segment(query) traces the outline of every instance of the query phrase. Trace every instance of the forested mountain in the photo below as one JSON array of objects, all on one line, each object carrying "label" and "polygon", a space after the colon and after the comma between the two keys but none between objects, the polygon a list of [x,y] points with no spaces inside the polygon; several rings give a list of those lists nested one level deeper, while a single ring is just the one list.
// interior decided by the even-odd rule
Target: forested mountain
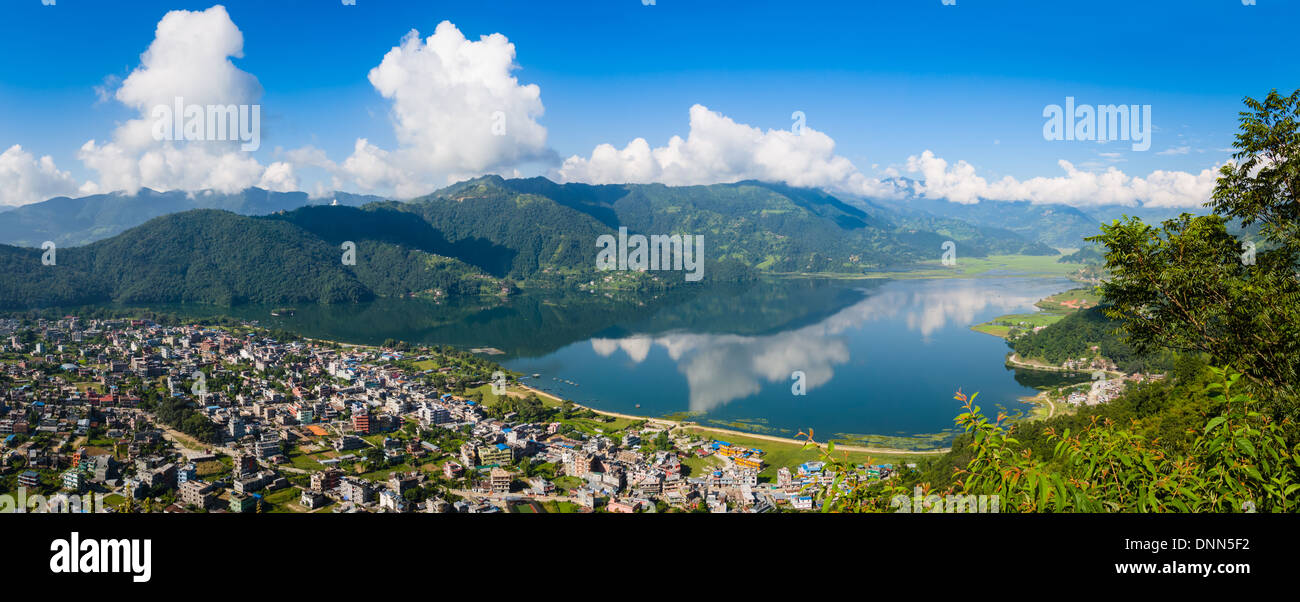
[{"label": "forested mountain", "polygon": [[1140,354],[1125,342],[1119,332],[1122,322],[1106,317],[1102,306],[1077,311],[1048,326],[1039,332],[1031,332],[1010,342],[1014,351],[1022,357],[1044,359],[1053,364],[1059,364],[1068,359],[1094,356],[1093,347],[1097,347],[1096,354],[1116,362],[1117,366],[1125,372],[1157,371],[1168,368],[1170,357],[1164,353]]},{"label": "forested mountain", "polygon": [[[506,247],[514,236],[536,237],[536,228],[509,222],[500,225],[497,212],[507,211],[545,225],[545,230],[559,232],[568,229],[585,232],[576,239],[590,245],[591,233],[624,226],[631,232],[663,234],[703,234],[706,241],[706,254],[713,260],[730,259],[760,270],[778,272],[857,272],[937,259],[943,242],[951,239],[962,245],[963,255],[977,257],[992,254],[1054,254],[1053,249],[1004,230],[974,227],[952,220],[910,218],[880,207],[871,213],[821,191],[753,181],[717,185],[672,187],[659,184],[596,185],[555,183],[543,178],[505,180],[494,175],[457,184],[406,204],[454,241],[481,238]],[[528,244],[546,256],[566,257],[572,246],[539,247],[535,242]],[[477,211],[486,205],[491,212]]]},{"label": "forested mountain", "polygon": [[195,210],[157,218],[110,239],[84,246],[57,249],[54,265],[42,265],[42,250],[0,246],[0,308],[85,304],[98,302],[143,303],[191,302],[224,305],[248,303],[353,302],[386,295],[442,290],[445,294],[480,292],[480,285],[490,290],[501,283],[456,260],[386,243],[358,241],[356,265],[343,265],[343,249],[282,219],[241,216],[218,210]]},{"label": "forested mountain", "polygon": [[[415,293],[458,295],[511,290],[516,281],[532,286],[606,285],[631,290],[685,285],[681,277],[667,278],[662,272],[620,273],[615,283],[595,272],[596,239],[626,227],[629,233],[703,235],[703,278],[714,282],[750,279],[758,271],[859,273],[939,259],[944,240],[956,240],[967,258],[996,253],[1054,254],[1054,250],[1006,231],[930,216],[904,216],[880,207],[857,208],[821,191],[757,182],[699,186],[558,184],[542,178],[508,180],[491,175],[463,182],[410,202],[371,202],[359,207],[312,205],[253,218],[217,210],[193,210],[160,217],[116,235],[81,247],[58,245],[56,266],[41,266],[39,250],[11,248],[0,250],[4,287],[0,302],[5,308],[109,301],[137,303],[196,302],[226,305],[245,303],[344,302]],[[219,201],[244,211],[265,211],[308,199],[253,189]],[[112,195],[78,200],[82,209],[97,207],[98,214],[77,218],[91,224],[106,214],[125,221],[138,207]],[[166,201],[182,202],[183,194],[143,192],[136,199],[159,211]],[[347,240],[357,244],[357,265],[343,265],[341,244]],[[30,216],[74,200],[54,199],[24,213]]]},{"label": "forested mountain", "polygon": [[59,197],[15,208],[0,215],[0,244],[36,247],[49,240],[61,247],[83,245],[112,236],[159,216],[194,209],[221,209],[243,215],[261,215],[298,208],[310,204],[328,204],[336,200],[341,205],[355,206],[384,199],[380,197],[339,192],[320,199],[310,199],[305,192],[274,192],[252,187],[238,193],[226,194],[209,191],[190,193],[182,191],[158,192],[146,188],[130,195],[119,193],[100,194],[78,198]]}]

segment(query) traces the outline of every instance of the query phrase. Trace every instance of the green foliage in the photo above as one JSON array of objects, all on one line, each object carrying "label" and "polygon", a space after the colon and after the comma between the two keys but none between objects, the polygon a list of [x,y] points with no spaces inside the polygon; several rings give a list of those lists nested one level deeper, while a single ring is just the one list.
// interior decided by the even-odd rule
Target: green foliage
[{"label": "green foliage", "polygon": [[[194,303],[227,306],[243,304],[347,303],[414,294],[436,296],[511,295],[519,286],[564,289],[599,281],[601,287],[644,294],[691,286],[679,274],[600,273],[595,270],[596,239],[626,226],[630,233],[703,235],[705,282],[750,282],[759,271],[854,273],[936,259],[945,239],[962,243],[963,256],[977,257],[992,253],[1050,254],[1055,251],[1010,232],[931,216],[907,215],[875,207],[870,213],[820,191],[752,181],[709,186],[611,185],[556,184],[545,179],[507,180],[490,176],[467,181],[407,203],[375,202],[360,206],[308,206],[256,218],[213,209],[198,209],[159,217],[88,246],[59,248],[56,266],[42,266],[40,250],[0,246],[0,309],[77,306],[110,301],[123,304]],[[248,201],[267,196],[250,191],[222,206],[240,211],[283,205],[289,197]],[[356,243],[356,265],[342,264],[342,242]],[[113,199],[66,200],[72,203],[117,205]]]},{"label": "green foliage", "polygon": [[147,406],[161,422],[197,439],[204,442],[211,443],[219,442],[217,430],[215,424],[191,406],[189,400],[178,397],[163,397]]},{"label": "green foliage", "polygon": [[487,406],[487,413],[494,418],[500,418],[511,412],[517,413],[516,421],[523,423],[536,423],[552,421],[559,412],[555,408],[545,406],[541,400],[534,394],[530,394],[524,397],[516,397],[512,395],[501,396],[494,404]]},{"label": "green foliage", "polygon": [[632,233],[697,234],[705,235],[706,280],[733,281],[747,277],[744,267],[777,272],[818,271],[846,273],[937,258],[941,242],[951,238],[962,242],[965,256],[1021,252],[1048,254],[1055,252],[1009,232],[978,228],[958,221],[904,215],[878,207],[871,213],[817,190],[752,181],[706,186],[556,184],[543,178],[505,180],[495,175],[460,183],[401,207],[418,213],[463,251],[454,254],[494,275],[523,276],[544,268],[588,270],[594,259],[594,238],[623,226]]},{"label": "green foliage", "polygon": [[[1293,416],[1300,373],[1300,282],[1296,269],[1300,243],[1300,205],[1295,197],[1300,186],[1300,135],[1296,116],[1300,114],[1300,91],[1283,98],[1274,90],[1262,101],[1246,98],[1249,111],[1241,113],[1235,163],[1224,166],[1211,200],[1216,214],[1198,218],[1185,214],[1156,228],[1134,219],[1103,226],[1103,233],[1094,239],[1106,246],[1110,279],[1102,284],[1102,292],[1111,305],[1106,314],[1121,321],[1128,340],[1139,353],[1162,348],[1203,352],[1244,374],[1255,386],[1255,393],[1269,396]],[[1250,249],[1227,232],[1226,219],[1239,219],[1246,228],[1261,223],[1260,232],[1269,248]]]},{"label": "green foliage", "polygon": [[[1059,364],[1067,359],[1100,356],[1114,361],[1119,368],[1126,372],[1133,372],[1161,370],[1169,366],[1172,359],[1169,355],[1158,350],[1140,353],[1127,343],[1120,333],[1123,322],[1107,317],[1104,308],[1100,306],[1077,311],[1038,332],[1030,332],[1009,343],[1016,353],[1025,358],[1042,358],[1053,364]],[[1099,347],[1096,352],[1091,351],[1093,346]]]},{"label": "green foliage", "polygon": [[[1135,421],[1126,427],[1113,420],[1094,416],[1080,429],[1043,428],[1043,433],[1052,444],[1051,455],[1044,457],[1023,443],[1001,415],[991,421],[975,402],[977,395],[955,397],[965,405],[955,421],[964,430],[965,464],[954,470],[954,480],[944,488],[919,483],[926,494],[998,497],[1000,511],[1021,512],[1293,512],[1298,507],[1293,494],[1300,489],[1300,445],[1288,444],[1285,436],[1290,424],[1274,420],[1259,411],[1260,402],[1239,390],[1240,374],[1229,369],[1211,369],[1214,380],[1203,387],[1211,403],[1212,418],[1197,420],[1184,451],[1142,434]],[[836,492],[841,481],[850,485],[844,493],[823,493],[823,511],[868,512],[889,511],[896,496],[910,497],[907,475],[884,483],[867,481],[863,473],[845,461],[836,461],[831,443],[825,455],[836,473],[836,484],[826,491]]]},{"label": "green foliage", "polygon": [[358,242],[356,266],[342,264],[342,249],[288,222],[283,216],[252,218],[214,210],[196,210],[155,219],[113,238],[82,247],[58,250],[56,266],[41,265],[39,250],[0,248],[0,309],[79,305],[109,301],[124,304],[142,304],[184,302],[226,306],[242,304],[343,303],[369,300],[378,295],[399,295],[438,289],[445,293],[479,293],[482,286],[492,290],[494,281],[461,262],[390,244]]},{"label": "green foliage", "polygon": [[1207,386],[1219,413],[1199,429],[1187,454],[1178,454],[1110,420],[1094,421],[1081,431],[1047,432],[1056,443],[1053,456],[1066,462],[1061,470],[1025,451],[999,422],[989,422],[970,399],[957,423],[974,436],[971,444],[975,459],[958,473],[957,491],[964,494],[1001,495],[1004,510],[1032,512],[1233,512],[1254,511],[1285,512],[1295,509],[1289,494],[1300,488],[1300,448],[1287,446],[1283,436],[1283,426],[1257,412],[1258,401],[1234,390],[1241,374],[1219,368],[1215,373],[1220,380]]}]

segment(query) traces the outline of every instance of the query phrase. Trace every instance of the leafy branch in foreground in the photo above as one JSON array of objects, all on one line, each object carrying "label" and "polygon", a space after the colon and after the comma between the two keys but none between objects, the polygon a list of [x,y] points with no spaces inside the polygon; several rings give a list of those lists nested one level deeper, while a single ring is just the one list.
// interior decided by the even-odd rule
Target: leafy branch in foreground
[{"label": "leafy branch in foreground", "polygon": [[[1036,457],[1009,433],[1003,414],[991,421],[975,403],[976,395],[955,394],[964,411],[955,420],[971,437],[969,463],[956,469],[957,480],[944,491],[932,491],[928,484],[919,485],[923,496],[997,496],[1001,510],[1015,512],[1293,512],[1299,506],[1292,496],[1300,487],[1300,446],[1288,447],[1284,434],[1287,423],[1277,421],[1258,411],[1259,400],[1240,391],[1241,374],[1230,369],[1214,369],[1217,380],[1208,386],[1217,414],[1198,430],[1188,452],[1180,455],[1165,448],[1159,440],[1148,440],[1114,421],[1095,419],[1079,432],[1047,430],[1047,437],[1056,442],[1053,462]],[[872,481],[844,456],[835,456],[832,442],[821,453],[835,474],[833,483],[818,494],[824,512],[886,512],[897,496],[913,497],[900,480]],[[804,449],[821,448],[808,433]]]},{"label": "leafy branch in foreground", "polygon": [[[1157,228],[1132,218],[1103,226],[1101,235],[1087,239],[1106,246],[1106,266],[1111,276],[1101,286],[1109,317],[1122,321],[1129,342],[1140,352],[1162,349],[1193,350],[1210,354],[1217,362],[1240,371],[1254,386],[1254,394],[1268,396],[1280,414],[1296,416],[1295,400],[1300,388],[1300,275],[1297,271],[1300,237],[1300,90],[1284,97],[1273,90],[1263,100],[1245,99],[1233,162],[1222,168],[1209,204],[1215,214],[1197,217],[1185,213]],[[1254,241],[1240,241],[1226,231],[1230,219],[1247,228],[1259,224],[1259,252]]]}]

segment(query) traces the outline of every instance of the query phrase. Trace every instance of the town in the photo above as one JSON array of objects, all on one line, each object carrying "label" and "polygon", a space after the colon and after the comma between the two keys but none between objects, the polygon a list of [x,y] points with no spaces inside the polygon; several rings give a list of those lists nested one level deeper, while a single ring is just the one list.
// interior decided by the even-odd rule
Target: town
[{"label": "town", "polygon": [[[831,492],[836,476],[825,462],[807,459],[790,466],[771,466],[766,451],[668,420],[603,414],[521,385],[517,380],[506,390],[491,378],[501,367],[473,353],[387,341],[383,347],[354,346],[265,331],[255,324],[226,320],[216,324],[66,317],[0,320],[0,493],[54,500],[90,496],[103,502],[81,511],[136,512],[493,513],[775,512],[813,510],[860,480],[890,479],[894,465],[862,463]],[[19,504],[18,512],[42,511]]]}]

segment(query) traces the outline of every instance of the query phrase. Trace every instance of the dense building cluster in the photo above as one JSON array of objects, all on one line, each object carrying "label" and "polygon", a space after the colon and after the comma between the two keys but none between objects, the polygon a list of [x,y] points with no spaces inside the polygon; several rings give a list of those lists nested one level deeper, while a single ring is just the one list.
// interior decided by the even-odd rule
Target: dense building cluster
[{"label": "dense building cluster", "polygon": [[[494,364],[469,354],[445,350],[351,346],[304,340],[277,340],[252,325],[225,327],[159,324],[148,320],[96,320],[69,316],[58,320],[0,321],[0,436],[3,440],[3,490],[23,488],[44,494],[99,493],[115,511],[226,512],[290,511],[377,512],[498,512],[544,504],[553,511],[657,512],[671,510],[763,512],[779,508],[809,509],[818,491],[835,481],[817,462],[777,470],[774,478],[762,478],[765,451],[707,437],[669,422],[650,419],[620,422],[556,399],[543,405],[535,393],[511,393],[527,400],[526,409],[495,408],[482,400]],[[888,477],[891,467],[865,467],[874,478]]]}]

